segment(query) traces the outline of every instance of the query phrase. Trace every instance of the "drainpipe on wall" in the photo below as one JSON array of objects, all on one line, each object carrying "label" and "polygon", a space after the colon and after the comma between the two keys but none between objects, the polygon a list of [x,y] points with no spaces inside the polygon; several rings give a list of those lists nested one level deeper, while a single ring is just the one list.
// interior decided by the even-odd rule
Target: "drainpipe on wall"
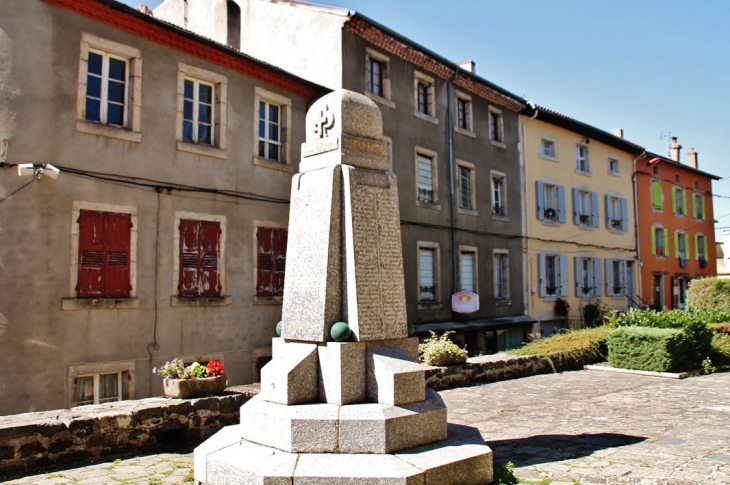
[{"label": "drainpipe on wall", "polygon": [[459,67],[455,71],[453,79],[447,85],[447,128],[449,176],[450,214],[451,248],[452,271],[451,274],[451,293],[449,297],[449,303],[452,296],[456,291],[456,281],[457,273],[456,269],[457,261],[456,247],[455,226],[455,194],[454,153],[453,142],[454,138],[453,121],[453,105],[452,101],[453,95],[453,84],[458,79],[459,73]]},{"label": "drainpipe on wall", "polygon": [[638,266],[636,273],[637,273],[638,291],[639,298],[643,301],[642,277],[642,273],[641,269],[642,263],[640,255],[639,235],[638,214],[638,191],[636,181],[636,175],[640,172],[636,165],[638,160],[646,156],[646,152],[645,149],[642,153],[633,159],[632,164],[633,173],[632,176],[632,191],[634,210],[635,242],[635,246],[636,258]]},{"label": "drainpipe on wall", "polygon": [[[526,125],[537,117],[539,110],[534,108],[535,112],[529,119],[524,122],[520,121],[520,127],[521,141],[518,145],[520,151],[521,177],[520,184],[523,196],[522,211],[522,225],[523,245],[523,275],[525,275],[524,294],[523,298],[526,306],[525,313],[531,316],[533,305],[532,300],[533,296],[531,290],[531,273],[530,249],[527,226],[528,222],[527,197],[527,183],[528,169],[526,157]],[[518,120],[522,119],[518,115]]]}]

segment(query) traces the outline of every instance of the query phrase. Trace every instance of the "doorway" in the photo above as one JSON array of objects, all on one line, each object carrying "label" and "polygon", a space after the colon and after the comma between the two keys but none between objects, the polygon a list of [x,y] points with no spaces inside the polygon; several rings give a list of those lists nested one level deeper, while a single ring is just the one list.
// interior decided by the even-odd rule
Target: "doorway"
[{"label": "doorway", "polygon": [[661,311],[664,307],[664,294],[663,287],[664,279],[663,275],[653,275],[653,308]]},{"label": "doorway", "polygon": [[634,288],[633,281],[634,265],[633,261],[627,261],[626,266],[625,290],[628,297],[628,308],[632,308],[635,307],[635,303]]}]

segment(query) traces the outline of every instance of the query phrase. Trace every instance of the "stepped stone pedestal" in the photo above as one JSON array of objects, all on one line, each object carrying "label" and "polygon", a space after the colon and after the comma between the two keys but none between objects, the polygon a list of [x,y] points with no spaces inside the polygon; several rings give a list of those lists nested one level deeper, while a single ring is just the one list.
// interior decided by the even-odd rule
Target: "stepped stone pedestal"
[{"label": "stepped stone pedestal", "polygon": [[[438,394],[425,387],[425,367],[417,363],[417,338],[408,338],[396,178],[389,168],[380,111],[368,97],[340,89],[318,100],[307,113],[307,142],[303,145],[300,172],[293,178],[281,337],[272,340],[273,360],[262,369],[260,394],[241,407],[241,424],[225,428],[194,450],[195,481],[209,485],[256,484],[420,484],[491,484],[493,477],[492,454],[477,429],[447,424],[447,408]],[[348,323],[352,335],[347,342],[332,342],[329,329],[340,320]]]}]

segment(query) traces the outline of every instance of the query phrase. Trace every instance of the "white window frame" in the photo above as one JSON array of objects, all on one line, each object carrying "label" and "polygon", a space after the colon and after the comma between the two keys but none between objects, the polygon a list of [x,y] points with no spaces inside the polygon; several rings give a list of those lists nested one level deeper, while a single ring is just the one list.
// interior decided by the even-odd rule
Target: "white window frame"
[{"label": "white window frame", "polygon": [[[435,82],[434,78],[418,71],[414,71],[414,115],[419,118],[433,123],[438,125],[438,120],[436,117]],[[419,111],[419,85],[424,85],[426,89],[426,113]]]},{"label": "white window frame", "polygon": [[[184,83],[192,82],[193,88],[193,99],[187,98],[183,95],[184,101],[191,101],[193,105],[192,119],[193,129],[193,137],[197,137],[198,129],[200,125],[199,117],[200,107],[202,103],[200,100],[200,87],[203,86],[210,88],[212,99],[210,105],[211,109],[210,132],[210,143],[206,143],[198,140],[183,140],[188,143],[193,143],[210,146],[216,146],[216,102],[215,85],[206,81],[190,77],[185,77]],[[186,121],[183,116],[183,123]]]},{"label": "white window frame", "polygon": [[[461,91],[455,90],[455,110],[456,120],[454,130],[467,136],[474,138],[476,137],[473,124],[473,104],[471,96]],[[466,128],[459,126],[459,107],[458,105],[461,100],[465,105],[465,114]]]},{"label": "white window frame", "polygon": [[[493,256],[494,292],[494,302],[495,306],[507,305],[511,305],[509,265],[509,251],[505,249],[493,249]],[[498,292],[499,285],[497,280],[500,276],[497,269],[497,259],[503,260],[502,268],[501,283],[504,293],[504,295],[499,295]]]},{"label": "white window frame", "polygon": [[[366,47],[365,50],[365,71],[364,82],[365,80],[364,91],[365,95],[377,102],[393,109],[396,107],[396,103],[392,101],[391,97],[390,62],[390,58],[382,53]],[[368,67],[371,60],[378,62],[382,64],[382,96],[371,92],[368,88],[369,81],[368,76]]]},{"label": "white window frame", "polygon": [[685,193],[683,188],[678,186],[674,186],[673,194],[675,201],[676,208],[675,215],[678,216],[686,216],[687,214],[686,208],[684,203],[685,199]]},{"label": "white window frame", "polygon": [[[543,193],[537,195],[542,198],[543,206],[546,209],[553,209],[555,212],[555,216],[551,218],[544,215],[543,220],[553,224],[560,224],[560,218],[559,213],[560,207],[560,201],[558,193],[558,184],[549,182],[543,182]],[[552,192],[552,197],[548,197],[549,192]]]},{"label": "white window frame", "polygon": [[[438,175],[437,152],[421,147],[415,147],[414,155],[415,167],[415,200],[417,206],[431,209],[440,210],[441,208],[438,195]],[[431,160],[431,188],[433,196],[432,202],[426,202],[421,200],[420,195],[420,181],[419,176],[420,172],[419,163],[419,157]]]},{"label": "white window frame", "polygon": [[[137,143],[141,142],[141,105],[142,57],[139,49],[83,32],[80,47],[76,115],[76,131],[87,134],[104,136]],[[86,120],[86,105],[89,51],[126,61],[127,65],[127,78],[125,88],[125,115],[124,126],[110,125],[104,123]],[[102,89],[105,89],[105,83],[102,83]]]},{"label": "white window frame", "polygon": [[[580,281],[575,282],[580,290],[579,298],[593,298],[597,295],[595,290],[596,285],[601,285],[600,281],[596,281],[594,257],[592,256],[580,256]],[[589,292],[585,292],[586,284],[586,277],[592,281]],[[586,273],[586,262],[588,271]]]},{"label": "white window frame", "polygon": [[[560,295],[561,282],[560,255],[559,253],[545,253],[544,257],[545,265],[545,299],[557,299]],[[555,262],[554,281],[550,281],[548,277],[548,258],[552,258]],[[553,294],[549,294],[547,288],[555,288],[555,292]],[[549,286],[551,282],[555,286]]]},{"label": "white window frame", "polygon": [[[507,185],[506,173],[492,170],[490,172],[491,205],[493,218],[508,218],[509,215],[507,201]],[[500,180],[500,191],[496,190],[495,180]],[[497,204],[500,204],[501,211],[497,213]]]},{"label": "white window frame", "polygon": [[[459,213],[468,215],[477,216],[478,212],[476,204],[476,181],[475,164],[462,160],[456,159],[456,170],[455,179],[457,182],[457,201],[458,199],[457,209]],[[462,199],[461,174],[462,169],[468,170],[469,176],[469,192],[468,196],[470,206],[468,208],[461,205]]]},{"label": "white window frame", "polygon": [[76,403],[75,399],[76,395],[76,383],[78,378],[92,375],[95,376],[95,381],[94,404],[98,404],[98,376],[101,374],[110,374],[119,373],[119,378],[118,382],[119,388],[119,401],[123,400],[123,387],[122,379],[126,376],[129,380],[127,387],[128,393],[127,397],[130,401],[135,399],[135,360],[129,360],[127,361],[116,361],[112,362],[81,364],[67,364],[66,369],[66,407],[69,408],[75,407]]},{"label": "white window frame", "polygon": [[[478,294],[478,257],[477,248],[473,246],[465,246],[459,245],[459,285],[460,291],[470,291]],[[472,289],[465,289],[464,284],[463,258],[466,254],[472,257],[472,269],[470,277],[472,281]]]},{"label": "white window frame", "polygon": [[[435,307],[441,307],[440,297],[441,287],[440,283],[441,279],[440,274],[440,246],[438,243],[425,241],[417,241],[417,271],[416,292],[418,304],[417,309],[432,309]],[[433,257],[433,271],[434,301],[427,300],[425,301],[421,300],[421,284],[422,280],[421,271],[421,250],[432,251]]]},{"label": "white window frame", "polygon": [[[607,170],[608,174],[616,176],[620,176],[621,175],[620,168],[620,162],[618,157],[613,156],[609,156],[607,160]],[[615,170],[612,170],[612,163],[615,163]]]},{"label": "white window frame", "polygon": [[[578,199],[579,205],[578,211],[579,215],[579,227],[592,227],[592,223],[591,219],[593,215],[592,199],[591,192],[587,190],[580,188],[578,193],[579,195]],[[584,222],[580,220],[581,216],[588,216],[588,221]]]},{"label": "white window frame", "polygon": [[[705,220],[706,215],[702,209],[703,207],[703,202],[704,198],[702,194],[695,191],[693,199],[693,208],[695,213],[694,215],[696,220],[701,221]],[[699,201],[699,207],[697,206]]]},{"label": "white window frame", "polygon": [[[294,167],[291,161],[291,144],[289,138],[291,132],[292,114],[292,100],[285,96],[257,86],[255,90],[253,115],[254,127],[253,165],[256,166],[289,173],[294,173]],[[261,101],[275,105],[280,106],[280,154],[281,160],[278,161],[258,156],[259,128],[259,105]]]},{"label": "white window frame", "polygon": [[[541,158],[552,161],[556,162],[558,161],[557,150],[557,141],[555,137],[551,135],[540,133],[539,138],[539,143],[540,143],[538,155]],[[553,150],[553,154],[546,153],[545,149],[546,143],[551,145]]]},{"label": "white window frame", "polygon": [[[171,307],[210,306],[225,306],[231,304],[231,297],[226,294],[226,266],[225,262],[226,238],[227,231],[226,216],[182,211],[175,211],[174,215],[173,236],[173,266],[171,292]],[[206,221],[219,223],[221,232],[219,244],[219,266],[220,296],[216,297],[180,297],[178,287],[180,279],[180,232],[179,227],[182,219],[189,220]]]},{"label": "white window frame", "polygon": [[[139,301],[136,294],[137,286],[136,282],[137,278],[137,207],[116,205],[83,201],[74,201],[72,206],[71,223],[71,250],[69,270],[70,278],[69,277],[68,297],[62,299],[62,310],[77,310],[108,309],[112,310],[125,309],[134,309],[139,308]],[[130,238],[129,269],[131,290],[128,298],[107,298],[93,299],[77,298],[76,288],[78,283],[80,231],[79,222],[81,210],[130,214],[132,224]]]},{"label": "white window frame", "polygon": [[[577,143],[575,147],[576,173],[585,174],[591,174],[590,152],[589,145],[581,143]],[[580,166],[583,165],[583,168]]]},{"label": "white window frame", "polygon": [[[667,242],[669,237],[665,234],[666,230],[663,226],[659,225],[653,225],[652,229],[654,232],[654,238],[655,244],[654,248],[650,248],[654,251],[654,256],[659,257],[667,257],[667,250],[665,242]],[[661,231],[661,238],[657,237],[657,231]],[[662,249],[662,254],[658,254],[658,249]]]},{"label": "white window frame", "polygon": [[[176,150],[217,159],[227,159],[227,80],[226,76],[183,63],[179,62],[178,67],[176,136],[177,144]],[[214,103],[212,120],[213,126],[211,130],[212,134],[211,139],[212,145],[200,144],[183,140],[184,92],[185,79],[205,83],[213,86],[213,99]]]},{"label": "white window frame", "polygon": [[[626,282],[626,260],[621,258],[612,258],[609,259],[611,267],[611,286],[607,285],[606,291],[607,295],[616,298],[625,298]],[[617,277],[616,266],[618,265],[618,286],[617,285]],[[618,287],[619,289],[618,293],[614,290]]]},{"label": "white window frame", "polygon": [[[621,201],[621,197],[615,195],[611,194],[608,194],[610,206],[608,210],[607,218],[610,213],[610,220],[606,222],[610,225],[609,230],[612,231],[621,232],[621,220],[622,216]],[[614,227],[610,221],[618,221],[619,223],[618,227]]]},{"label": "white window frame", "polygon": [[[488,108],[488,132],[490,143],[493,146],[506,149],[504,125],[504,115],[502,110],[490,105]],[[495,119],[497,126],[493,126]],[[496,138],[494,137],[494,133],[496,133]]]}]

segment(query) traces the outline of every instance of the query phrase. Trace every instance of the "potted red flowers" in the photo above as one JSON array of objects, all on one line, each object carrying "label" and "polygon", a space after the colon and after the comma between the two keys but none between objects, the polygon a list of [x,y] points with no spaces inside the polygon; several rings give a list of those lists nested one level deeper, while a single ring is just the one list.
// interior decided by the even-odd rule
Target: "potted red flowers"
[{"label": "potted red flowers", "polygon": [[223,364],[217,360],[212,360],[203,365],[197,362],[187,365],[180,359],[174,359],[159,368],[154,368],[152,372],[163,377],[164,391],[166,396],[173,398],[190,398],[218,394],[225,389],[227,382]]}]

